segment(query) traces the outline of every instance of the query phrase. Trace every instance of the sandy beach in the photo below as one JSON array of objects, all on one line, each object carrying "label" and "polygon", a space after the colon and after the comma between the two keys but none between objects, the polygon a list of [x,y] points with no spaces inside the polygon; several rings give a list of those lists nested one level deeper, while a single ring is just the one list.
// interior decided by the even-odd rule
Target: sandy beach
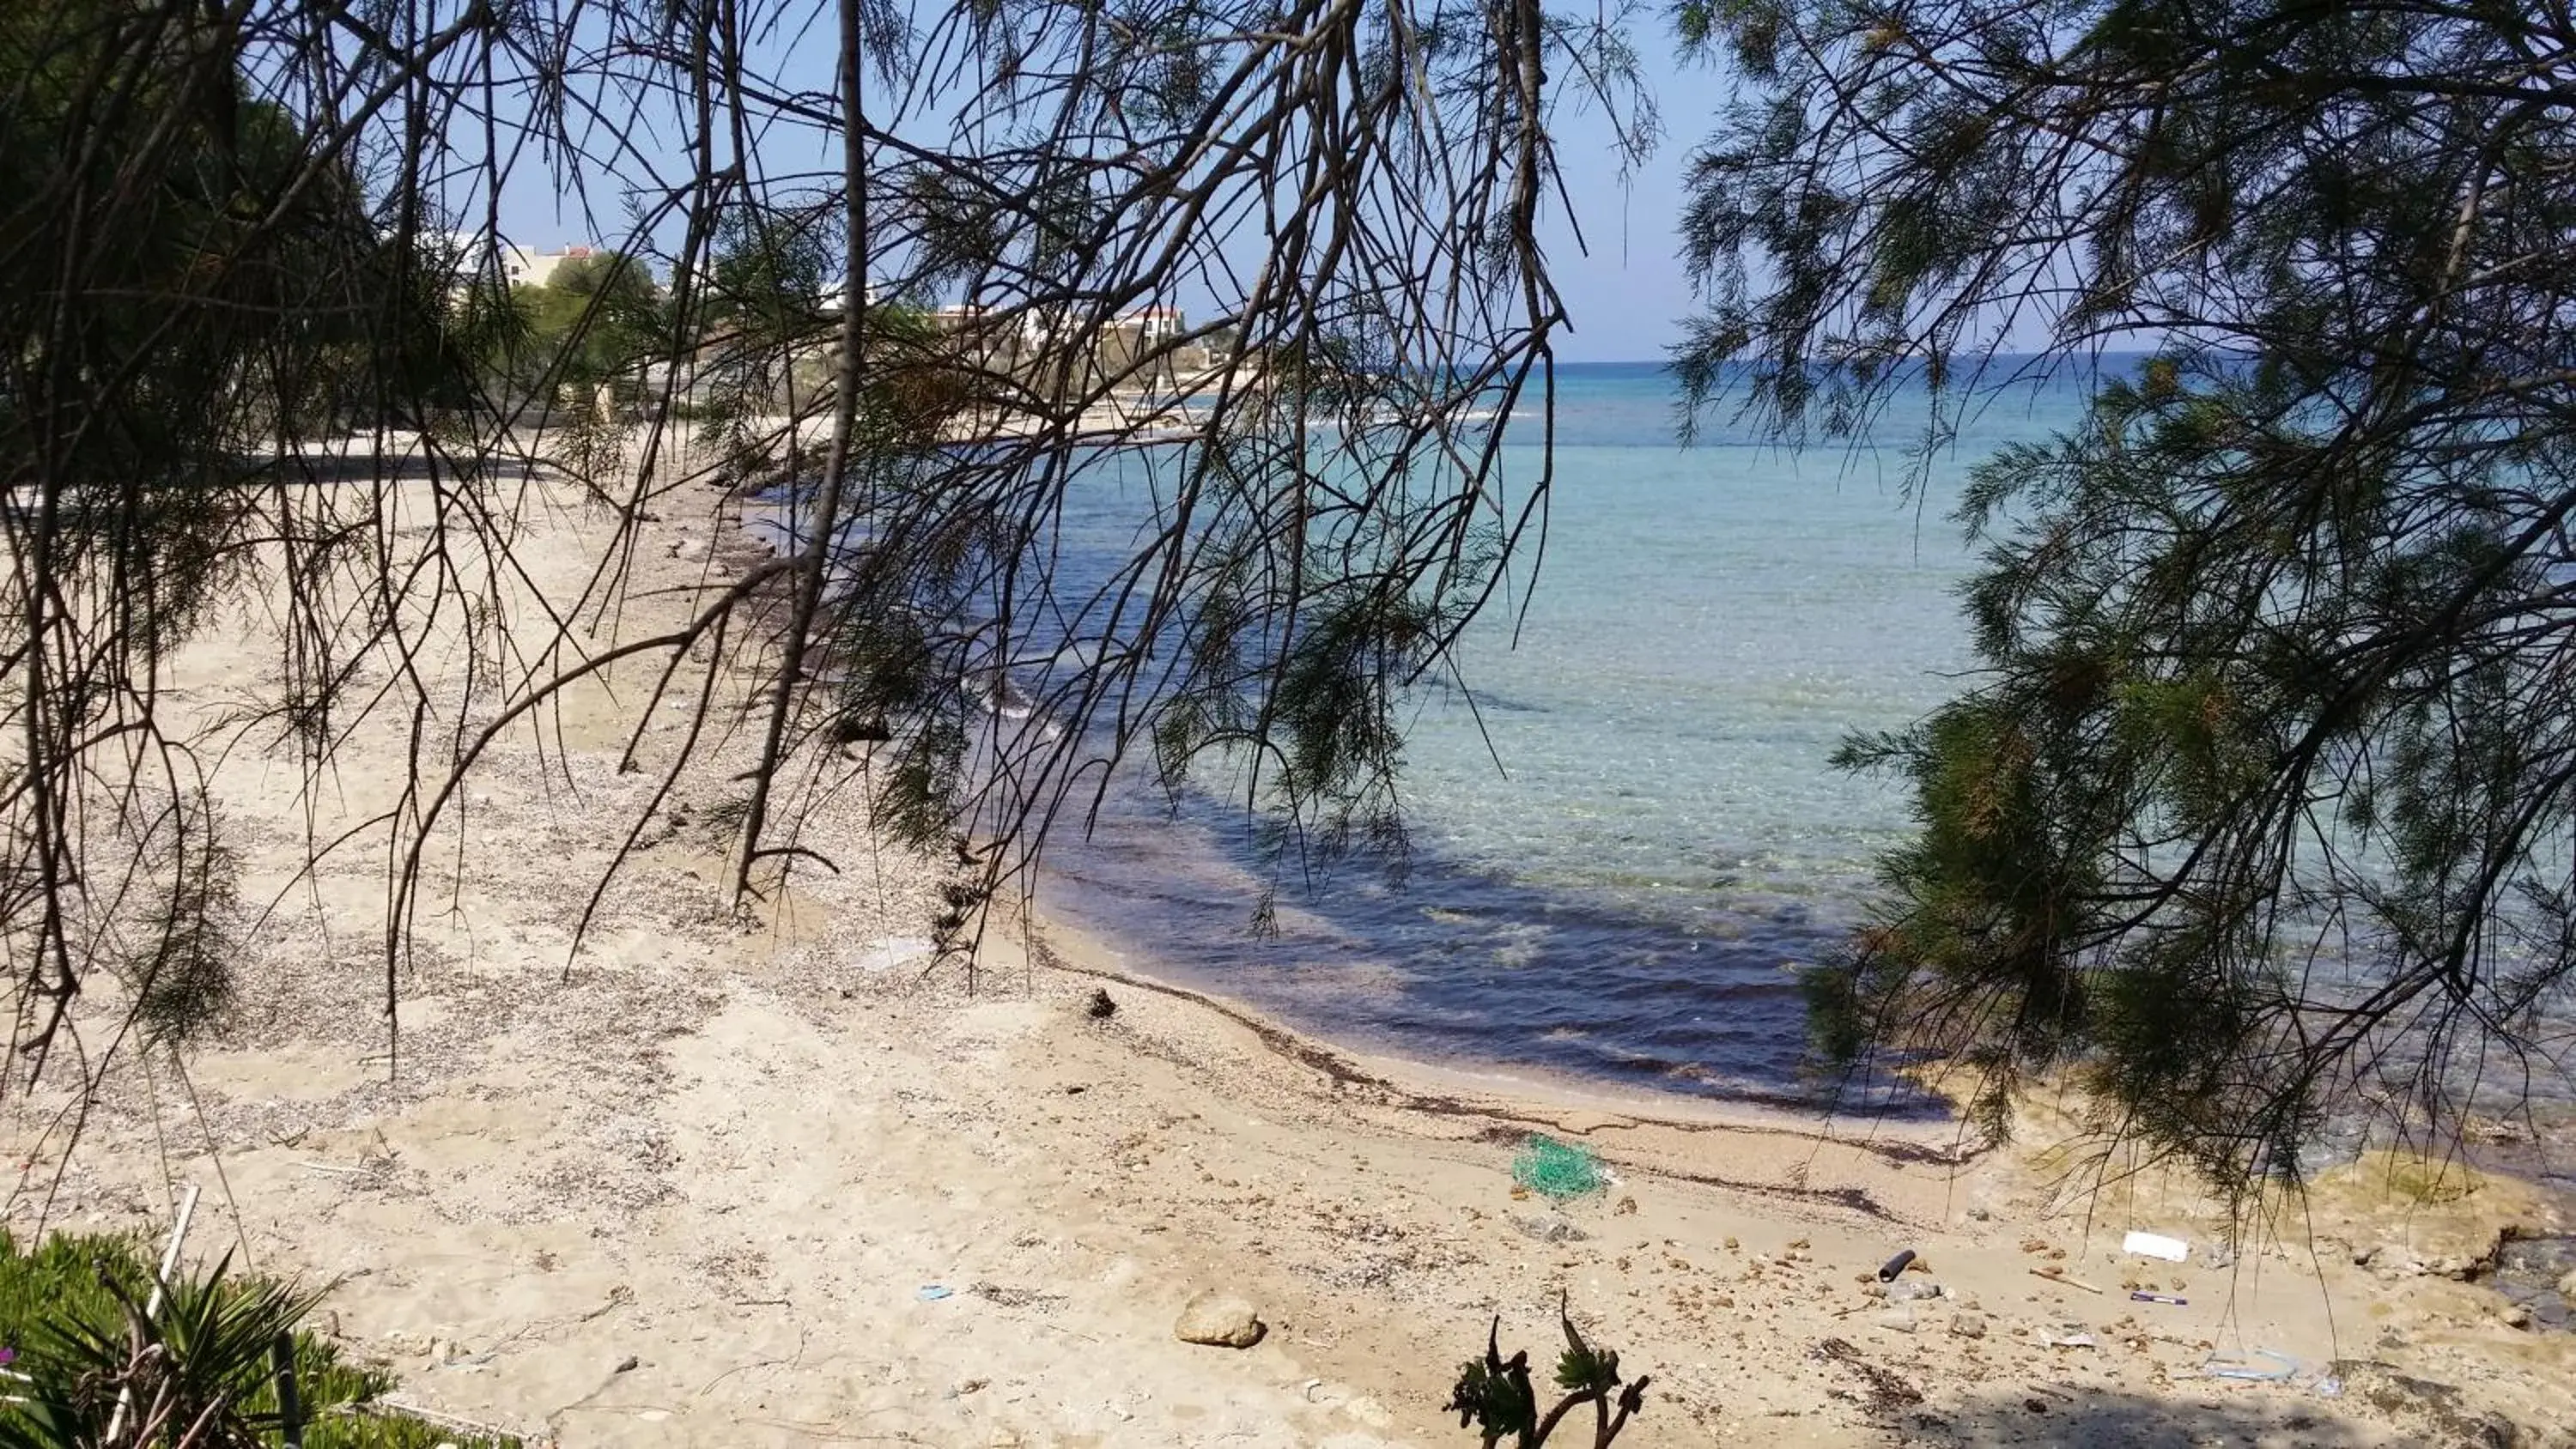
[{"label": "sandy beach", "polygon": [[[724,899],[728,821],[747,738],[723,742],[650,817],[577,954],[572,927],[682,734],[689,687],[644,716],[658,662],[641,658],[572,689],[495,743],[439,834],[400,991],[400,1059],[389,1062],[380,1000],[389,849],[384,827],[363,828],[306,872],[312,849],[399,805],[406,723],[370,718],[318,780],[240,708],[276,679],[272,614],[253,606],[217,621],[179,662],[170,697],[198,726],[211,794],[244,865],[243,1010],[224,1037],[176,1066],[125,1048],[84,1092],[64,1071],[0,1120],[14,1170],[1,1224],[163,1231],[180,1183],[205,1189],[192,1250],[332,1284],[324,1326],[401,1373],[403,1402],[561,1445],[1366,1446],[1472,1444],[1441,1404],[1499,1314],[1503,1347],[1553,1359],[1558,1305],[1653,1386],[1621,1445],[2181,1445],[2576,1444],[2576,1335],[2520,1327],[2476,1271],[2505,1231],[2566,1232],[2552,1203],[2515,1182],[2359,1164],[2241,1243],[2183,1181],[2145,1170],[2096,1195],[2043,1108],[2011,1149],[1966,1151],[1955,1127],[1822,1122],[1366,1060],[1178,987],[1093,941],[1001,921],[976,975],[924,968],[947,862],[915,859],[874,837],[854,790],[820,799],[798,838],[828,861],[746,916]],[[757,557],[715,493],[692,483],[656,499],[624,607],[580,621],[582,648],[662,630]],[[564,485],[540,481],[505,593],[570,598],[582,589],[599,525]],[[1561,1207],[1514,1190],[1511,1159],[1534,1131],[1594,1150],[1617,1180]],[[1204,1291],[1244,1299],[1263,1327],[1248,1349],[1181,1342],[1175,1320]],[[420,667],[457,719],[489,718],[478,647],[464,637]],[[105,991],[82,1004],[87,1051],[106,1043],[123,1004]],[[2132,1228],[2184,1239],[2182,1263],[2121,1251]],[[2211,1376],[2255,1351],[2280,1383]],[[1882,1286],[1874,1270],[1904,1248],[1919,1267]],[[719,670],[720,717],[748,687]]]}]

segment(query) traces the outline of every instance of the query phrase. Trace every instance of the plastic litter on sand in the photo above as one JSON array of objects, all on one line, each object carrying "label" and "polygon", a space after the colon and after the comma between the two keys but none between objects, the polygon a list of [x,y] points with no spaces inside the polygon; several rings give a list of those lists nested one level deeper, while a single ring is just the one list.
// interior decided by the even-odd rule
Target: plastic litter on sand
[{"label": "plastic litter on sand", "polygon": [[2139,1231],[2131,1231],[2125,1235],[2122,1251],[2177,1262],[2185,1261],[2189,1255],[2188,1245],[2182,1240],[2167,1236]]},{"label": "plastic litter on sand", "polygon": [[945,1299],[952,1296],[954,1290],[944,1285],[931,1284],[922,1286],[917,1290],[916,1297],[922,1301],[935,1301]]},{"label": "plastic litter on sand", "polygon": [[[2262,1382],[2287,1382],[2298,1374],[2298,1360],[2289,1355],[2266,1349],[2256,1349],[2245,1355],[2215,1355],[2204,1362],[2202,1372],[2205,1377]],[[2271,1364],[2256,1363],[2255,1359],[2269,1359]]]},{"label": "plastic litter on sand", "polygon": [[1563,1144],[1542,1134],[1532,1134],[1512,1164],[1513,1180],[1521,1186],[1559,1202],[1604,1191],[1608,1180],[1597,1158],[1588,1150]]}]

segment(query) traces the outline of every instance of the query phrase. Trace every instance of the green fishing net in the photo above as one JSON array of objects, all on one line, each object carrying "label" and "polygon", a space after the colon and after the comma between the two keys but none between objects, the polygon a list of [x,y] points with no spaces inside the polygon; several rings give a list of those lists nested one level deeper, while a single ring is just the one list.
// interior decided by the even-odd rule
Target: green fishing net
[{"label": "green fishing net", "polygon": [[1559,1202],[1601,1191],[1608,1185],[1598,1160],[1589,1150],[1566,1145],[1539,1133],[1529,1136],[1512,1165],[1513,1178],[1520,1186]]}]

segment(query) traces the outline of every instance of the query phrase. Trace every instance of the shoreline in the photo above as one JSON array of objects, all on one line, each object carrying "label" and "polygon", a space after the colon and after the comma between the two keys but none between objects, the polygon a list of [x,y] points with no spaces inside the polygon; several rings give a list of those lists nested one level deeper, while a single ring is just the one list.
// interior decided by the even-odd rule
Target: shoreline
[{"label": "shoreline", "polygon": [[[1958,1117],[1878,1121],[1790,1109],[1754,1099],[1634,1088],[1613,1080],[1534,1068],[1518,1071],[1368,1049],[1292,1022],[1260,1005],[1133,958],[1138,954],[1112,945],[1080,927],[1040,912],[1030,925],[1060,970],[1170,995],[1235,1020],[1270,1043],[1283,1056],[1301,1061],[1332,1078],[1437,1103],[1463,1099],[1517,1104],[1526,1115],[1599,1113],[1681,1130],[1722,1129],[1812,1138],[1823,1141],[1854,1140],[1836,1125],[1865,1123],[1875,1132],[1933,1148],[1958,1137]],[[1962,1161],[1983,1149],[1967,1149]]]},{"label": "shoreline", "polygon": [[[1440,1403],[1497,1316],[1504,1346],[1549,1354],[1558,1307],[1655,1384],[1622,1445],[2377,1444],[2466,1442],[2422,1403],[2344,1386],[2343,1363],[2374,1358],[2465,1396],[2454,1407],[2576,1439],[2576,1335],[2523,1332],[2455,1268],[2546,1208],[2499,1180],[2459,1198],[2389,1206],[2358,1183],[2319,1205],[2317,1237],[2249,1240],[2222,1261],[2208,1204],[2156,1173],[2082,1200],[2041,1144],[1958,1156],[1908,1133],[1857,1140],[1720,1110],[1688,1113],[1356,1054],[1048,931],[995,930],[983,993],[917,970],[944,871],[883,845],[846,796],[815,802],[800,837],[842,868],[809,871],[748,917],[719,900],[732,757],[719,752],[662,803],[579,955],[567,930],[620,828],[648,806],[656,774],[616,768],[630,735],[658,759],[684,726],[672,704],[639,718],[649,667],[592,682],[494,749],[440,834],[416,958],[403,977],[403,1076],[387,1080],[369,925],[382,912],[384,852],[362,841],[322,862],[295,892],[309,831],[372,815],[409,743],[397,720],[352,732],[338,789],[314,795],[288,751],[220,732],[236,683],[261,677],[255,607],[187,648],[169,687],[230,748],[211,782],[242,848],[247,898],[280,902],[243,948],[245,1019],[178,1068],[136,1055],[98,1082],[76,1153],[51,1123],[84,1099],[60,1083],[0,1114],[15,1176],[0,1223],[163,1230],[177,1180],[208,1187],[191,1250],[333,1285],[319,1327],[402,1375],[404,1401],[564,1444],[820,1445],[870,1437],[981,1449],[1234,1445],[1367,1449],[1464,1442]],[[736,547],[726,504],[701,492],[662,497],[621,629],[648,634]],[[1534,1130],[1593,1150],[1618,1181],[1560,1206],[1514,1189],[1511,1160]],[[518,562],[539,594],[586,576],[580,509],[533,517]],[[1247,1299],[1265,1332],[1245,1350],[1179,1342],[1175,1317],[1208,1289]],[[2211,1354],[2262,1348],[2296,1356],[2296,1379],[2269,1385],[2205,1377]],[[2168,1266],[2118,1251],[2129,1225],[2188,1236],[2192,1261]],[[1909,1247],[1942,1294],[1894,1301],[1874,1270]],[[468,715],[467,650],[419,660]],[[2113,1287],[2128,1278],[2189,1301],[2142,1305]],[[1106,979],[1118,1009],[1094,1020],[1086,1004]]]}]

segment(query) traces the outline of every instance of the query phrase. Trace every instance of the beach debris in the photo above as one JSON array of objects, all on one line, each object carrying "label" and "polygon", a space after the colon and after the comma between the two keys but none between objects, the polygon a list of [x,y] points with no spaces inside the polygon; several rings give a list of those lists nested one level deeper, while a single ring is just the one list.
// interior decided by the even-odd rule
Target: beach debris
[{"label": "beach debris", "polygon": [[1949,1325],[1949,1332],[1954,1336],[1970,1338],[1984,1338],[1988,1331],[1987,1319],[1980,1313],[1963,1310],[1953,1313]]},{"label": "beach debris", "polygon": [[1515,1184],[1560,1203],[1606,1190],[1606,1181],[1597,1157],[1586,1149],[1569,1146],[1543,1134],[1531,1134],[1511,1165]]},{"label": "beach debris", "polygon": [[1524,1235],[1542,1242],[1553,1243],[1584,1241],[1590,1236],[1577,1225],[1562,1218],[1507,1215],[1512,1226]]},{"label": "beach debris", "polygon": [[1899,1252],[1878,1269],[1877,1276],[1880,1282],[1892,1282],[1914,1262],[1917,1255],[1915,1250],[1910,1248]]},{"label": "beach debris", "polygon": [[1945,1296],[1946,1290],[1938,1281],[1923,1278],[1897,1281],[1884,1285],[1880,1291],[1888,1300],[1896,1302],[1937,1299]]},{"label": "beach debris", "polygon": [[2124,1252],[2175,1262],[2186,1262],[2190,1255],[2189,1246],[2182,1240],[2167,1236],[2139,1231],[2129,1231],[2124,1238],[2122,1248]]},{"label": "beach debris", "polygon": [[620,1359],[612,1369],[612,1374],[623,1374],[634,1371],[640,1367],[640,1357],[630,1354]]},{"label": "beach debris", "polygon": [[2090,1349],[2099,1346],[2092,1333],[2081,1331],[2060,1331],[2056,1332],[2043,1332],[2039,1337],[2040,1346],[2051,1348],[2081,1348]]},{"label": "beach debris", "polygon": [[1001,1285],[986,1281],[979,1281],[968,1288],[969,1293],[1005,1308],[1033,1308],[1043,1312],[1051,1312],[1066,1305],[1070,1300],[1065,1296],[1020,1287]]},{"label": "beach debris", "polygon": [[1843,1365],[1864,1379],[1870,1390],[1867,1407],[1871,1413],[1884,1414],[1923,1403],[1922,1392],[1893,1372],[1868,1361],[1856,1346],[1841,1338],[1828,1338],[1821,1341],[1810,1355],[1817,1360]]},{"label": "beach debris", "polygon": [[953,1296],[954,1289],[940,1284],[926,1284],[917,1289],[916,1297],[919,1301],[928,1302],[941,1300]]},{"label": "beach debris", "polygon": [[2128,1296],[2133,1301],[2178,1306],[2187,1306],[2189,1300],[2183,1297],[2149,1291],[2131,1291]]},{"label": "beach debris", "polygon": [[1088,1017],[1097,1021],[1111,1019],[1118,1010],[1118,1005],[1104,988],[1095,988],[1085,1008]]},{"label": "beach debris", "polygon": [[934,943],[927,937],[893,936],[872,940],[851,959],[854,970],[869,974],[883,974],[926,961],[935,949]]},{"label": "beach debris", "polygon": [[1872,1315],[1871,1322],[1877,1326],[1907,1333],[1915,1332],[1916,1320],[1913,1309],[1909,1306],[1900,1306],[1880,1311]]},{"label": "beach debris", "polygon": [[2106,1291],[2102,1288],[2066,1274],[2060,1266],[2044,1265],[2028,1270],[2033,1276],[2099,1295]]},{"label": "beach debris", "polygon": [[[2298,1374],[2299,1362],[2290,1355],[2267,1349],[2257,1348],[2246,1354],[2216,1354],[2205,1360],[2201,1372],[2206,1377],[2253,1382],[2287,1382]],[[2257,1359],[2271,1360],[2268,1364],[2254,1362]]]},{"label": "beach debris", "polygon": [[[200,1186],[192,1182],[186,1185],[173,1228],[142,1313],[145,1323],[157,1321],[167,1288],[176,1269],[200,1195]],[[130,1380],[120,1389],[108,1427],[107,1442],[118,1442],[131,1407],[133,1386]]]},{"label": "beach debris", "polygon": [[1207,1289],[1194,1294],[1184,1305],[1175,1324],[1175,1336],[1182,1342],[1211,1346],[1248,1348],[1259,1342],[1267,1330],[1253,1305],[1244,1299]]}]

